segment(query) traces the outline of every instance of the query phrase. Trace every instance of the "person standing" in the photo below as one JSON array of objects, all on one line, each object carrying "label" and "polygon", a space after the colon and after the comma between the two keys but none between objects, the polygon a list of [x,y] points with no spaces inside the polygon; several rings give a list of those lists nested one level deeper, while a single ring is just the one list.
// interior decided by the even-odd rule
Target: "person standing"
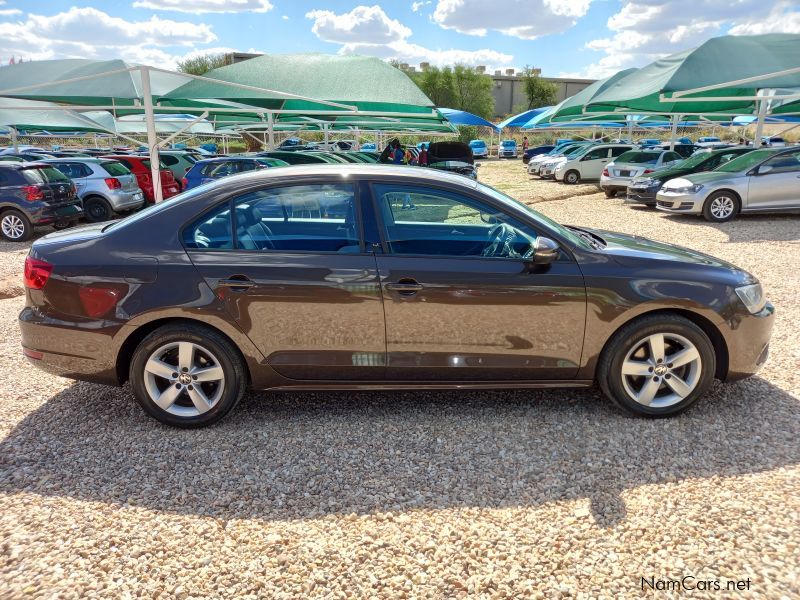
[{"label": "person standing", "polygon": [[523,153],[524,153],[528,150],[529,146],[529,142],[527,136],[524,136],[523,139],[522,148],[523,146]]},{"label": "person standing", "polygon": [[420,151],[418,158],[418,166],[428,167],[428,156],[427,145],[423,144]]},{"label": "person standing", "polygon": [[396,141],[394,147],[393,164],[400,165],[404,164],[404,152],[402,147],[398,141]]}]

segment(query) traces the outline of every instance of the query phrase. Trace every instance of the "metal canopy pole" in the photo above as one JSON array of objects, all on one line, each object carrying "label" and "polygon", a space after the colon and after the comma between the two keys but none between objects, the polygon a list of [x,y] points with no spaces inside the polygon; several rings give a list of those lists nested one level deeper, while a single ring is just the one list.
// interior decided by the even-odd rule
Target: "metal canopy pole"
[{"label": "metal canopy pole", "polygon": [[268,131],[268,150],[274,150],[275,146],[274,129],[274,115],[271,111],[267,113]]},{"label": "metal canopy pole", "polygon": [[16,127],[10,127],[11,136],[11,140],[13,148],[14,153],[18,153],[18,133]]},{"label": "metal canopy pole", "polygon": [[669,150],[672,151],[674,150],[676,135],[677,137],[677,131],[678,125],[681,115],[672,115],[672,121]]},{"label": "metal canopy pole", "polygon": [[766,98],[762,98],[761,100],[757,101],[758,105],[756,128],[754,139],[754,146],[757,147],[761,144],[761,140],[763,133],[764,122],[768,106],[768,102]]},{"label": "metal canopy pole", "polygon": [[153,183],[154,199],[156,203],[163,201],[163,195],[161,185],[161,178],[158,142],[155,125],[153,101],[151,91],[149,67],[143,66],[140,69],[142,82],[143,98],[148,145],[151,165],[151,174]]}]

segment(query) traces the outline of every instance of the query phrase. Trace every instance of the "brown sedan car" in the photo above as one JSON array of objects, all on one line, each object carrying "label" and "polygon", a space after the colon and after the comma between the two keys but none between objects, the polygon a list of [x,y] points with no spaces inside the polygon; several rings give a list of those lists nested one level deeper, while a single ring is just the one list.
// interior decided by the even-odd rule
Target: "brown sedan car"
[{"label": "brown sedan car", "polygon": [[71,378],[118,385],[128,380],[143,409],[162,422],[185,427],[213,424],[235,406],[246,389],[447,388],[591,386],[595,380],[617,405],[640,415],[667,416],[687,408],[705,392],[714,378],[733,380],[753,374],[766,359],[774,311],[754,276],[718,259],[683,248],[626,235],[559,225],[494,189],[464,177],[422,169],[354,164],[299,166],[230,177],[195,189],[122,220],[51,234],[35,242],[26,263],[27,304],[20,316],[24,354],[40,368]]}]

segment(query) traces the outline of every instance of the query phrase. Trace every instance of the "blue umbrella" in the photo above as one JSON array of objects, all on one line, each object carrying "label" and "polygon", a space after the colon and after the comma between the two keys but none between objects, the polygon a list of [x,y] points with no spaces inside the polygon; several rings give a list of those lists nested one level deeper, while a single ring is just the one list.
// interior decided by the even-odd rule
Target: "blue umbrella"
[{"label": "blue umbrella", "polygon": [[469,112],[446,108],[438,108],[437,110],[453,124],[458,125],[481,126],[490,127],[496,131],[498,131],[498,127],[489,121]]},{"label": "blue umbrella", "polygon": [[532,119],[553,108],[552,106],[547,106],[534,109],[509,117],[497,125],[498,130],[507,127],[522,127],[530,122]]}]

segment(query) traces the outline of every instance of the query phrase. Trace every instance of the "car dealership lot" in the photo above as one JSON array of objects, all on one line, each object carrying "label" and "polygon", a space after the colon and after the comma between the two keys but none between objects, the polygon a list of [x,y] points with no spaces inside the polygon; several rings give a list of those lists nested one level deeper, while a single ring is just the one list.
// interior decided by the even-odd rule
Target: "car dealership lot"
[{"label": "car dealership lot", "polygon": [[[608,200],[592,185],[567,186],[529,178],[519,161],[489,161],[480,166],[479,177],[562,222],[612,229],[685,245],[729,260],[759,276],[777,311],[769,361],[757,377],[732,385],[718,385],[692,409],[675,419],[653,421],[629,418],[614,410],[598,391],[548,391],[250,394],[223,423],[207,430],[181,431],[160,426],[143,414],[128,391],[63,380],[34,370],[22,359],[16,322],[24,298],[0,299],[1,447],[0,508],[0,587],[11,595],[78,597],[140,595],[150,597],[314,596],[371,597],[407,594],[425,597],[541,595],[642,596],[641,578],[750,580],[753,594],[771,597],[796,595],[799,526],[800,309],[796,300],[800,289],[800,216],[745,216],[723,225],[624,205],[621,199]],[[0,280],[21,270],[24,257],[19,244],[0,244]]]}]

